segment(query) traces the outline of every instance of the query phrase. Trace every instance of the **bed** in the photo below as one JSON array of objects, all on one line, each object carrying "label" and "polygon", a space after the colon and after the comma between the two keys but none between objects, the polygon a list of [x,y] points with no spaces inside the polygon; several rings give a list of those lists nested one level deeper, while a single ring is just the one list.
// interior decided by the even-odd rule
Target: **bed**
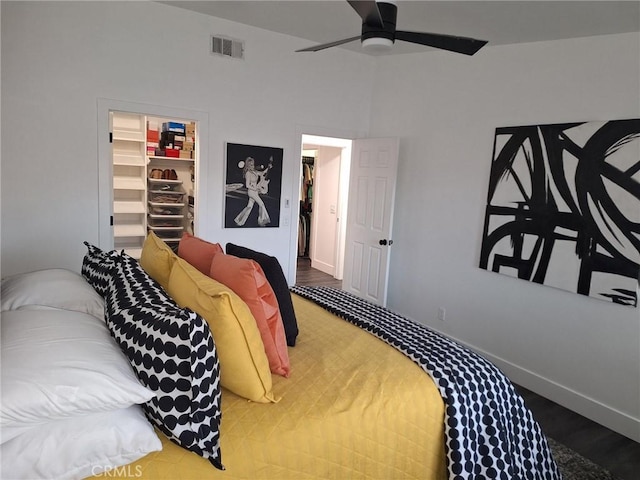
[{"label": "bed", "polygon": [[[23,478],[264,479],[360,478],[377,479],[515,478],[550,479],[561,478],[542,432],[508,381],[490,364],[457,344],[395,314],[334,289],[295,287],[287,294],[290,305],[276,302],[283,295],[282,278],[273,276],[273,257],[227,245],[227,250],[245,256],[243,263],[218,246],[193,238],[184,239],[182,255],[177,255],[151,235],[139,263],[120,252],[104,252],[89,244],[81,274],[55,269],[19,275],[2,281],[2,307],[2,478]],[[76,407],[61,399],[47,397],[33,410],[23,389],[38,394],[63,391],[72,398],[79,391],[96,389]],[[78,346],[80,358],[60,362],[26,353],[54,349],[53,355],[64,356],[71,344]],[[170,368],[168,343],[172,352],[189,349],[191,359]],[[66,373],[76,368],[102,385],[82,387],[87,378]],[[99,331],[99,341],[91,337],[82,349],[86,334],[78,326]],[[159,346],[157,334],[165,328],[172,341]],[[242,281],[239,294],[218,279],[226,276],[227,284]],[[243,290],[251,282],[261,302]],[[137,349],[136,345],[146,344],[153,356]],[[112,358],[98,350],[108,344]],[[102,365],[111,365],[116,372],[103,371]],[[283,306],[275,314],[267,305]],[[218,272],[211,268],[217,256]],[[466,412],[477,407],[484,412]]]}]

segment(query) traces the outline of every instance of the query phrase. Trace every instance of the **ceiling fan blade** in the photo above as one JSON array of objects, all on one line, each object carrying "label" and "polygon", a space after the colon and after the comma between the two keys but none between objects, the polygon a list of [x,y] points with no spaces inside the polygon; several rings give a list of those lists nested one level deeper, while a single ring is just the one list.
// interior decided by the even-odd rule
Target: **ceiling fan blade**
[{"label": "ceiling fan blade", "polygon": [[360,35],[353,37],[323,44],[317,45],[310,47],[302,49],[296,50],[296,52],[304,52],[311,51],[313,52],[340,45],[353,41],[362,39]]},{"label": "ceiling fan blade", "polygon": [[383,28],[383,21],[379,9],[375,0],[369,1],[347,1],[362,19],[364,23],[371,27],[376,27]]},{"label": "ceiling fan blade", "polygon": [[395,31],[395,39],[451,51],[468,55],[473,55],[488,42],[484,40],[480,40],[471,38],[422,32]]}]

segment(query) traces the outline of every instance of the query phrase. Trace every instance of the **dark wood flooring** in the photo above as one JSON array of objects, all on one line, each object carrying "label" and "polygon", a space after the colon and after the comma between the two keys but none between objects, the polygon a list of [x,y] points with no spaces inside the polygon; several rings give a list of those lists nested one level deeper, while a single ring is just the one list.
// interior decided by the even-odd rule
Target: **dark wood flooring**
[{"label": "dark wood flooring", "polygon": [[[640,480],[640,444],[559,405],[521,386],[516,386],[528,406],[546,434],[550,437],[572,449],[586,458],[608,470],[621,480]],[[308,258],[298,257],[297,270],[297,285],[320,285],[341,288],[342,282],[318,270],[311,268],[311,263]]]}]

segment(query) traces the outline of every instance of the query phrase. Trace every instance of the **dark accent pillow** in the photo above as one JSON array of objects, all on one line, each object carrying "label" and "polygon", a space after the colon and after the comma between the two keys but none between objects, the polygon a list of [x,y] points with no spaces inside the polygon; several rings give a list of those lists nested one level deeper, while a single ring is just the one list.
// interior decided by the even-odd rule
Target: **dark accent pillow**
[{"label": "dark accent pillow", "polygon": [[95,246],[85,241],[84,244],[87,246],[88,250],[83,259],[81,270],[81,274],[94,289],[99,294],[104,298],[109,290],[109,286],[112,279],[113,271],[120,256],[120,254],[114,250],[106,252]]},{"label": "dark accent pillow", "polygon": [[230,243],[226,243],[226,253],[231,255],[256,261],[262,269],[275,294],[280,311],[284,326],[286,339],[288,346],[295,346],[296,338],[299,332],[296,318],[287,281],[280,264],[276,257],[275,257],[240,246]]},{"label": "dark accent pillow", "polygon": [[143,269],[136,260],[123,253],[113,272],[112,287],[105,300],[111,305],[107,312],[107,324],[113,336],[128,359],[142,384],[158,395],[143,405],[148,418],[175,443],[207,459],[218,469],[224,469],[221,462],[220,445],[221,400],[220,367],[215,344],[207,323],[201,316],[188,309],[181,309]]}]

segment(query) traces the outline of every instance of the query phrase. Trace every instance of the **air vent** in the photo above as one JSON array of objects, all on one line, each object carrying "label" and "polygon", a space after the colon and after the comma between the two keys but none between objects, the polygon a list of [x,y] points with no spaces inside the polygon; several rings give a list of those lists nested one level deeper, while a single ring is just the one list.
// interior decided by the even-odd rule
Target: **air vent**
[{"label": "air vent", "polygon": [[243,59],[244,57],[244,42],[226,37],[215,35],[211,35],[210,50],[212,54],[223,56],[225,57]]}]

